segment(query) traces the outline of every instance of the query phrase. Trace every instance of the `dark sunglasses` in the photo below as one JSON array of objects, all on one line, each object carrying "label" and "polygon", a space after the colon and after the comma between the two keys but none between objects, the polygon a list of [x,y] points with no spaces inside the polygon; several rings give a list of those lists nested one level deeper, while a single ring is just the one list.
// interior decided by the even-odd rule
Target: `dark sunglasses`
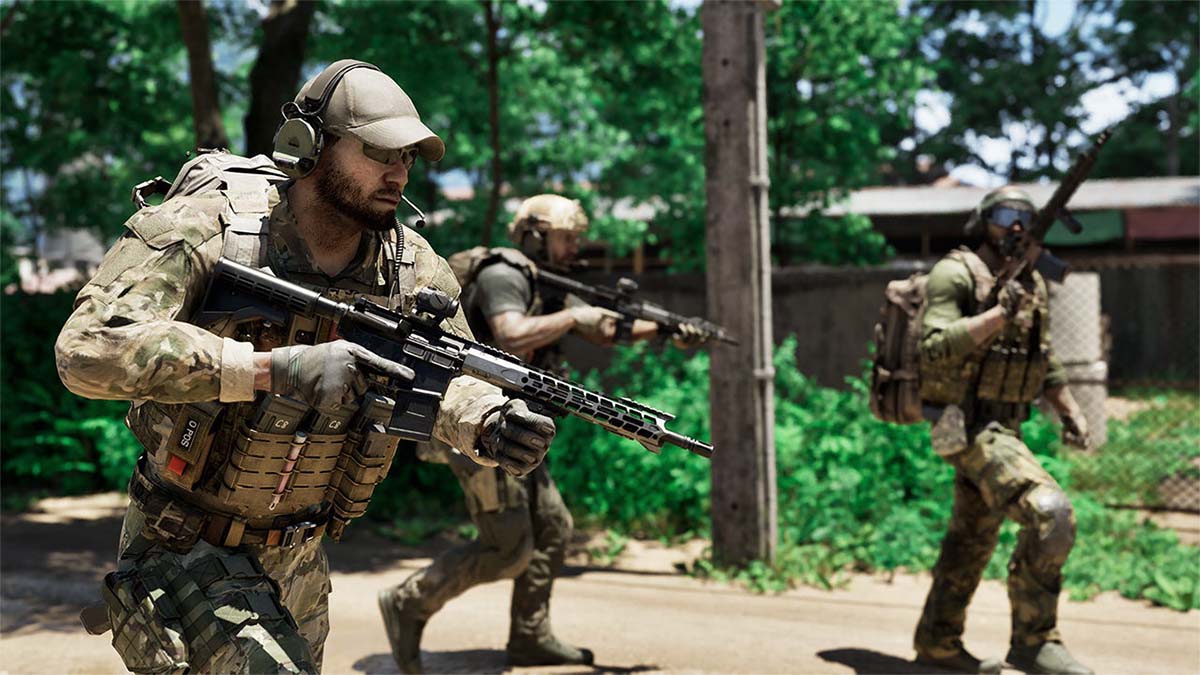
[{"label": "dark sunglasses", "polygon": [[363,154],[373,160],[385,164],[392,165],[402,161],[406,169],[411,169],[415,162],[418,150],[415,145],[397,149],[385,149],[370,145],[364,142],[363,145]]},{"label": "dark sunglasses", "polygon": [[1030,210],[999,206],[1000,207],[994,207],[988,212],[987,219],[989,223],[994,224],[1007,229],[1012,227],[1016,223],[1020,223],[1023,228],[1027,229],[1034,218],[1034,212]]}]

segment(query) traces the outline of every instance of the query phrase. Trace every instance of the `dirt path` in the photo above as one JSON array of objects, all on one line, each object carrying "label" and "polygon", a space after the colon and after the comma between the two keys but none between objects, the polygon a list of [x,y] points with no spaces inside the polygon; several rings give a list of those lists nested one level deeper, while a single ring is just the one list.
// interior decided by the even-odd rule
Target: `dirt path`
[{"label": "dirt path", "polygon": [[[612,571],[573,567],[558,583],[554,603],[555,630],[562,638],[594,648],[602,672],[915,673],[909,642],[929,580],[924,576],[899,576],[889,583],[878,577],[860,576],[847,589],[829,592],[805,588],[774,596],[759,596],[731,587],[705,583],[670,572],[675,553],[634,547],[634,555]],[[122,665],[105,638],[86,636],[76,620],[79,607],[94,601],[97,583],[111,560],[122,503],[111,495],[42,503],[46,513],[4,518],[0,525],[0,673],[121,673]],[[1086,603],[1064,602],[1061,612],[1064,633],[1074,652],[1100,673],[1195,673],[1200,671],[1200,612],[1181,613],[1107,595]],[[406,548],[359,530],[349,541],[329,547],[333,568],[332,631],[326,647],[325,670],[330,673],[395,673],[374,600],[377,589],[397,582],[426,562],[430,551]],[[425,633],[424,656],[427,672],[504,672],[509,583],[498,583],[476,588],[450,604],[432,620]],[[1008,606],[1003,584],[985,581],[972,606],[966,642],[979,654],[1003,655],[1008,633]],[[592,669],[560,668],[532,672],[587,673]]]}]

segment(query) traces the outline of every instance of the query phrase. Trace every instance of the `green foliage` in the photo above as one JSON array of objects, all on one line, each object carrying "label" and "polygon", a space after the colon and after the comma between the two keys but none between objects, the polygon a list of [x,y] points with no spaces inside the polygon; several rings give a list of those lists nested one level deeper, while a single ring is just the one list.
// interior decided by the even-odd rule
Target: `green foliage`
[{"label": "green foliage", "polygon": [[1181,476],[1193,480],[1200,478],[1200,470],[1194,461],[1200,456],[1200,395],[1190,391],[1133,392],[1129,399],[1147,406],[1123,421],[1109,420],[1107,443],[1094,453],[1076,453],[1071,456],[1071,476],[1075,487],[1093,494],[1104,503],[1154,506],[1163,504],[1159,486],[1165,477]]},{"label": "green foliage", "polygon": [[[696,269],[704,260],[704,127],[702,101],[700,24],[696,12],[660,2],[628,3],[550,3],[542,9],[517,3],[499,3],[498,64],[502,173],[507,195],[522,196],[551,190],[582,200],[594,217],[593,235],[622,254],[641,242],[659,246],[678,269]],[[909,53],[916,39],[915,23],[900,19],[895,5],[888,3],[787,3],[767,24],[774,204],[829,203],[836,193],[870,183],[880,160],[889,156],[886,144],[905,124],[915,91],[927,72]],[[312,57],[326,62],[350,52],[379,65],[403,84],[449,147],[446,159],[415,178],[409,191],[448,219],[426,233],[440,250],[453,251],[479,243],[492,179],[488,112],[486,27],[481,3],[414,2],[399,4],[348,2],[324,8]],[[793,257],[827,262],[875,262],[885,249],[857,220],[840,229],[827,219],[822,227],[803,232],[800,223],[784,223],[800,242]],[[468,179],[474,198],[447,203],[436,189],[437,179],[448,174]],[[652,204],[657,212],[649,226],[611,217],[612,203]],[[800,80],[815,82],[816,94],[802,95],[796,90]],[[491,241],[499,243],[508,214],[501,214]],[[396,30],[382,36],[377,27],[385,22]],[[396,51],[397,41],[422,48]]]},{"label": "green foliage", "polygon": [[[791,337],[776,352],[776,443],[780,545],[776,563],[754,562],[744,568],[722,568],[705,559],[697,563],[696,574],[742,583],[758,591],[775,591],[799,582],[829,588],[843,584],[849,571],[926,570],[934,564],[949,517],[953,491],[953,469],[930,450],[927,425],[896,426],[875,420],[866,403],[867,379],[849,378],[847,392],[818,386],[795,369],[795,337]],[[708,532],[708,465],[668,447],[660,457],[575,420],[564,420],[555,447],[571,459],[554,461],[553,472],[567,500],[578,515],[629,535],[661,537]],[[1065,584],[1075,598],[1113,589],[1130,598],[1142,597],[1177,608],[1198,605],[1194,579],[1195,547],[1180,546],[1176,535],[1139,520],[1134,514],[1111,509],[1073,483],[1074,456],[1064,456],[1057,427],[1037,413],[1023,427],[1025,441],[1048,471],[1070,491],[1078,522],[1077,544],[1064,570]],[[618,382],[611,390],[681,414],[671,427],[688,435],[708,437],[707,355],[666,352],[657,359],[645,345],[620,350],[606,375],[589,374],[586,383]],[[985,574],[1002,579],[1016,540],[1016,525],[1007,523]]]},{"label": "green foliage", "polygon": [[893,147],[908,131],[917,90],[929,84],[934,72],[914,53],[923,28],[913,17],[901,16],[894,2],[787,2],[767,17],[768,100],[772,202],[778,207],[814,204],[823,206],[850,190],[878,183],[880,165],[896,156]]},{"label": "green foliage", "polygon": [[[551,457],[551,470],[567,501],[582,514],[611,525],[620,532],[645,537],[672,536],[706,529],[709,498],[708,462],[670,446],[660,455],[649,453],[642,446],[572,417],[561,421],[554,447],[566,450]],[[699,353],[690,358],[675,349],[658,354],[644,342],[637,346],[619,350],[608,373],[612,378],[612,386],[604,387],[605,378],[593,371],[581,380],[585,386],[604,390],[615,396],[636,395],[640,402],[678,414],[671,429],[693,436],[708,437],[708,355]],[[680,387],[660,387],[659,382],[680,382]]]},{"label": "green foliage", "polygon": [[132,210],[128,193],[133,184],[159,173],[173,172],[192,143],[189,90],[185,82],[186,62],[176,9],[168,2],[111,3],[74,0],[48,3],[13,3],[6,11],[5,56],[0,78],[4,115],[0,125],[0,158],[5,168],[4,208],[22,219],[27,228],[82,227],[114,235]]},{"label": "green foliage", "polygon": [[[923,52],[937,73],[937,86],[947,97],[951,118],[948,125],[932,134],[916,133],[913,155],[924,153],[947,165],[974,164],[1004,176],[1011,182],[1057,176],[1069,163],[1071,156],[1087,144],[1088,112],[1081,102],[1087,94],[1115,85],[1123,89],[1132,111],[1099,160],[1094,176],[1176,175],[1195,171],[1200,154],[1196,141],[1196,125],[1191,121],[1200,102],[1190,91],[1197,75],[1200,13],[1195,3],[1152,3],[1118,0],[1111,2],[1081,2],[1072,4],[1070,19],[1061,32],[1047,33],[1043,2],[915,2],[911,10],[924,24]],[[1140,103],[1130,91],[1153,75],[1172,77],[1176,90],[1159,100]],[[1003,139],[1013,144],[1010,156],[991,163],[975,152],[983,139]]]},{"label": "green foliage", "polygon": [[0,352],[0,416],[0,474],[4,490],[24,493],[49,489],[61,494],[78,494],[99,489],[121,489],[127,482],[141,448],[122,422],[128,402],[84,400],[69,393],[60,382],[55,368],[54,339],[70,312],[74,295],[17,295],[0,294],[0,332],[3,336],[3,348]]},{"label": "green foliage", "polygon": [[853,265],[857,266],[881,264],[894,255],[894,251],[882,234],[875,230],[869,217],[857,214],[849,214],[840,218],[833,218],[814,211],[803,218],[783,220],[777,226],[772,251],[778,262],[806,261],[835,265]]}]

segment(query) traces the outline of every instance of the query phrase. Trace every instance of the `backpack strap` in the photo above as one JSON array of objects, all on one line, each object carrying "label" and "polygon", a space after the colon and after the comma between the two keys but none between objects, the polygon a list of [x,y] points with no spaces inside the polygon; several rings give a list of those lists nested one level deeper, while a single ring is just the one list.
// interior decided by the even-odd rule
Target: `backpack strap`
[{"label": "backpack strap", "polygon": [[996,281],[995,277],[984,261],[974,251],[964,246],[951,251],[947,256],[965,265],[970,275],[974,289],[974,298],[976,307],[982,306],[987,300]]}]

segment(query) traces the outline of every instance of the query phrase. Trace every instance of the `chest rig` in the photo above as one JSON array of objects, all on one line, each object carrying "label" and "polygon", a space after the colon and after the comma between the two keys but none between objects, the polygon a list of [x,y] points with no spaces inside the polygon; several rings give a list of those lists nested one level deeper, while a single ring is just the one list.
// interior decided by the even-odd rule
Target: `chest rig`
[{"label": "chest rig", "polygon": [[[394,400],[372,393],[332,414],[323,414],[294,399],[261,391],[253,402],[231,404],[215,402],[170,405],[147,402],[132,408],[128,424],[148,450],[130,491],[151,520],[157,522],[157,535],[183,548],[200,536],[214,545],[235,546],[240,544],[293,545],[328,533],[337,540],[349,521],[364,514],[375,486],[386,476],[400,439],[386,432]],[[414,251],[403,247],[403,230],[382,242],[373,267],[367,264],[358,276],[337,280],[335,289],[320,274],[289,274],[290,280],[344,302],[361,296],[379,304],[409,310],[416,284]],[[275,273],[282,273],[269,226],[277,203],[271,190],[223,191],[230,205],[221,218],[224,229],[222,257]],[[296,344],[318,344],[336,339],[336,326],[327,320],[292,315],[283,323],[229,316],[202,327],[220,336],[254,344],[255,352]]]},{"label": "chest rig", "polygon": [[[943,405],[963,403],[973,392],[974,399],[984,404],[1028,404],[1040,395],[1049,366],[1049,308],[1047,287],[1042,277],[1035,273],[1019,281],[1033,294],[1033,300],[1030,320],[1026,322],[1009,321],[996,337],[978,347],[959,363],[950,365],[933,363],[921,358],[921,399],[930,403]],[[974,289],[965,315],[973,316],[980,313],[995,283],[995,277],[980,257],[964,246],[951,252],[949,257],[967,266]]]},{"label": "chest rig", "polygon": [[[448,261],[463,289],[461,300],[464,313],[476,338],[490,345],[496,346],[495,337],[481,307],[481,295],[487,291],[477,281],[479,273],[491,265],[503,264],[520,271],[531,289],[531,297],[525,309],[526,316],[540,316],[560,311],[565,307],[564,298],[543,296],[537,281],[537,265],[523,253],[515,249],[503,247],[489,248],[480,246],[452,255]],[[533,366],[562,375],[566,375],[560,346],[556,343],[535,350],[529,361]]]}]

